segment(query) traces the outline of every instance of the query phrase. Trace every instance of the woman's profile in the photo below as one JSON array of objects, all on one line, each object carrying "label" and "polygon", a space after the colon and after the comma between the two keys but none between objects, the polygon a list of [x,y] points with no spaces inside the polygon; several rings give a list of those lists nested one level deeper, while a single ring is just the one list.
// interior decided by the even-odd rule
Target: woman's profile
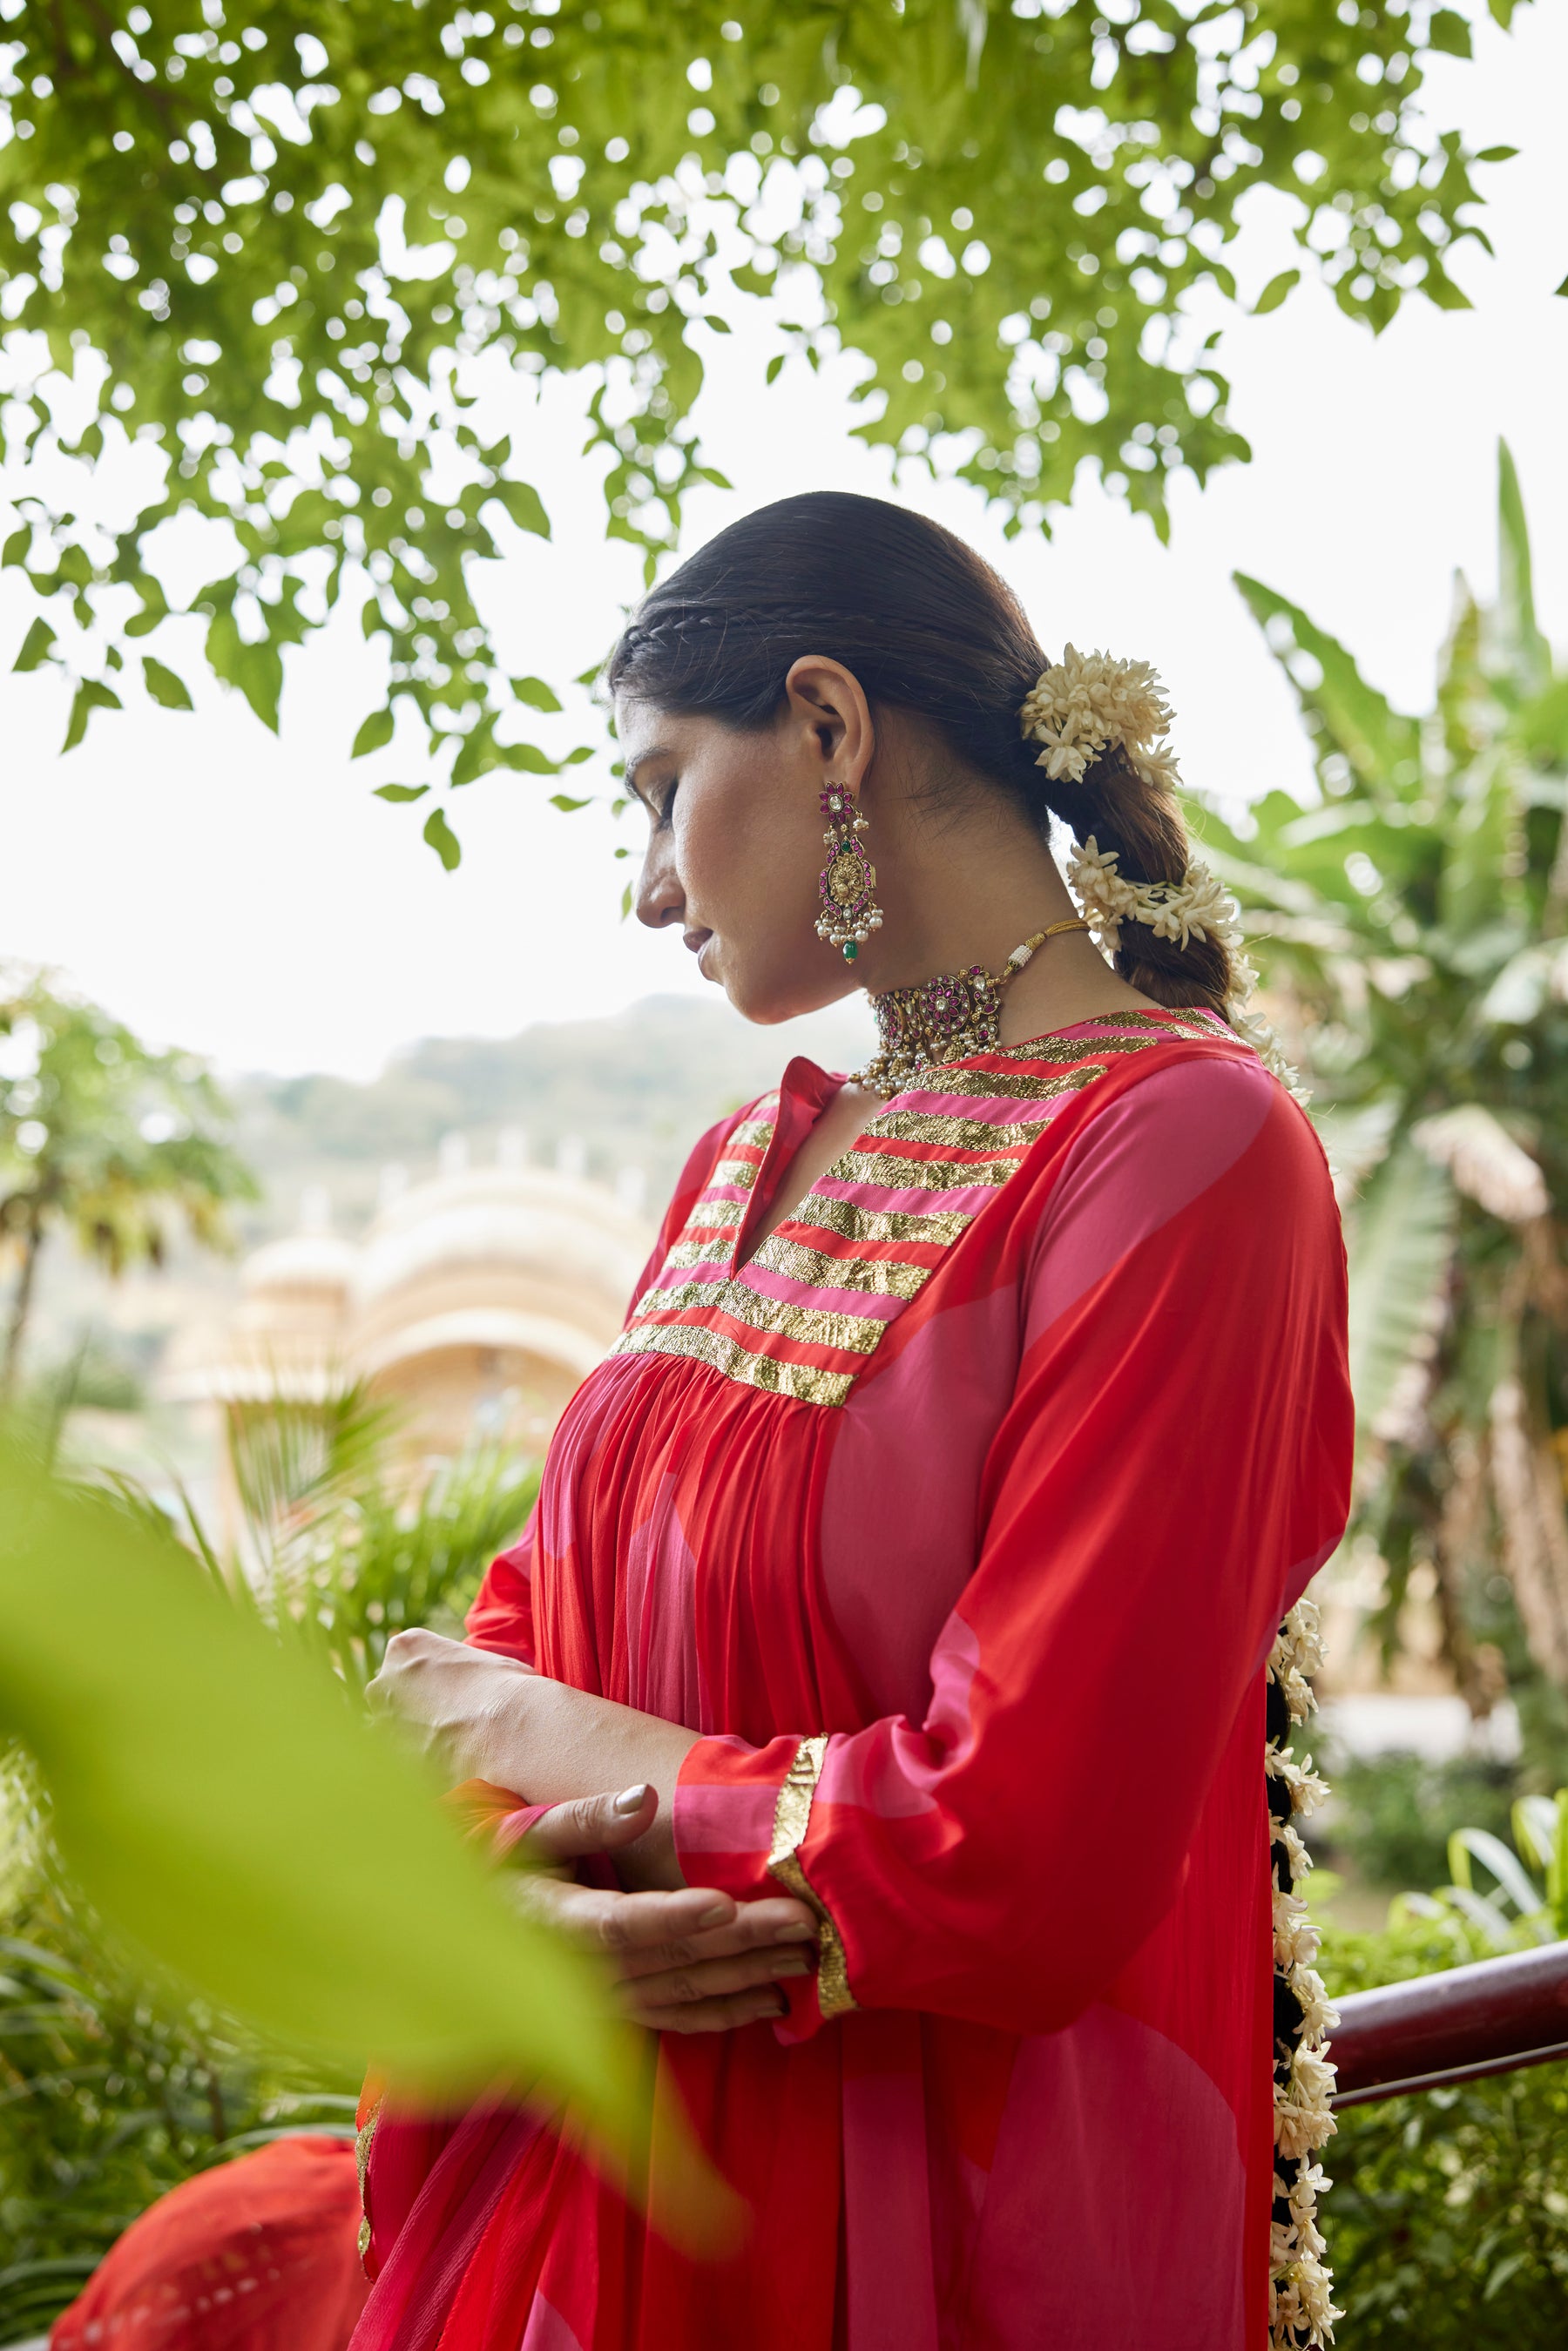
[{"label": "woman's profile", "polygon": [[[727,528],[649,594],[606,667],[627,778],[650,827],[637,913],[684,941],[746,1018],[770,1024],[866,988],[880,1045],[847,1082],[805,1061],[695,1144],[618,1344],[566,1409],[527,1539],[491,1568],[461,1646],[415,1632],[392,1644],[382,1690],[466,1775],[511,1792],[536,1850],[560,1870],[534,1897],[613,1951],[663,2085],[746,2214],[737,2246],[704,2261],[664,2237],[546,2115],[497,2105],[437,2120],[382,2111],[367,2140],[369,2295],[360,2351],[1239,2351],[1319,2340],[1327,2301],[1312,2211],[1313,2152],[1329,2127],[1293,2052],[1322,2017],[1287,1870],[1291,1777],[1264,1773],[1289,1664],[1268,1669],[1281,1623],[1343,1529],[1351,1450],[1343,1249],[1324,1161],[1305,1115],[1255,1050],[1228,901],[1188,854],[1157,680],[1144,663],[1045,653],[1005,585],[956,538],[892,503],[820,494],[781,501]],[[1052,824],[1071,839],[1081,914],[1051,854]]]}]

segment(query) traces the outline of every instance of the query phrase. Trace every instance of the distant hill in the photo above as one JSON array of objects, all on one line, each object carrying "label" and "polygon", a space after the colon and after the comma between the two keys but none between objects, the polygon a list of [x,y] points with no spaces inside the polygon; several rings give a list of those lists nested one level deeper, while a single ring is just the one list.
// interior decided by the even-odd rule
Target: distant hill
[{"label": "distant hill", "polygon": [[872,1032],[862,1001],[768,1030],[743,1022],[724,1001],[655,996],[611,1019],[532,1026],[510,1040],[431,1039],[408,1047],[375,1081],[362,1084],[327,1075],[247,1079],[231,1090],[240,1114],[239,1145],[266,1186],[267,1196],[246,1238],[289,1229],[298,1220],[301,1195],[317,1186],[330,1196],[333,1223],[351,1233],[372,1212],[384,1169],[397,1165],[413,1180],[434,1170],[444,1138],[462,1135],[476,1164],[494,1157],[507,1130],[522,1133],[528,1159],[553,1165],[561,1154],[594,1179],[612,1184],[626,1168],[643,1171],[650,1214],[658,1214],[696,1136],[716,1118],[773,1084],[790,1056],[800,1051],[840,1070],[864,1060]]}]

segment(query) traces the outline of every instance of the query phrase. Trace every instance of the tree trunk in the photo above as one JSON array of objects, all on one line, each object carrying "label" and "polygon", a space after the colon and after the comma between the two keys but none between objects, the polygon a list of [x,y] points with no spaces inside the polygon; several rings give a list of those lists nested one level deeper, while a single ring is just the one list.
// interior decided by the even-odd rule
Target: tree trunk
[{"label": "tree trunk", "polygon": [[22,1237],[22,1258],[8,1319],[3,1360],[0,1364],[0,1401],[8,1402],[14,1397],[19,1377],[23,1345],[32,1306],[37,1270],[42,1238],[41,1225],[36,1218],[28,1223]]},{"label": "tree trunk", "polygon": [[1490,1401],[1492,1482],[1503,1534],[1504,1561],[1513,1586],[1530,1648],[1542,1670],[1560,1687],[1568,1687],[1568,1519],[1558,1461],[1549,1444],[1531,1427],[1523,1384],[1511,1374],[1500,1381]]},{"label": "tree trunk", "polygon": [[1469,1572],[1481,1548],[1486,1500],[1486,1467],[1482,1447],[1469,1431],[1460,1427],[1450,1435],[1444,1447],[1451,1472],[1432,1542],[1432,1560],[1437,1578],[1437,1599],[1446,1652],[1474,1720],[1486,1718],[1500,1693],[1471,1634],[1465,1604]]}]

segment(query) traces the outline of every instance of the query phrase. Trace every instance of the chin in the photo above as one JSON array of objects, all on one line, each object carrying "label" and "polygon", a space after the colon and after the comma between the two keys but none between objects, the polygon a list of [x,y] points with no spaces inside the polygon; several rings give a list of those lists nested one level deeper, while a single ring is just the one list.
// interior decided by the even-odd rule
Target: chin
[{"label": "chin", "polygon": [[822,966],[803,970],[796,966],[784,972],[724,971],[720,979],[730,1002],[743,1019],[755,1025],[773,1026],[825,1008],[852,993],[860,982],[837,956],[829,959],[824,953]]}]

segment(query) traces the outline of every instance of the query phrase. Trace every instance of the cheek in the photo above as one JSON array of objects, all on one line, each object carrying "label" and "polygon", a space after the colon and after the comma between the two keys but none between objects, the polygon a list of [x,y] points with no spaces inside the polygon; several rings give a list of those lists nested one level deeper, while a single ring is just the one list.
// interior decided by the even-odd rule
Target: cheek
[{"label": "cheek", "polygon": [[721,931],[738,923],[752,932],[795,925],[816,898],[821,831],[768,787],[748,778],[741,789],[693,794],[677,831],[679,863],[687,891],[703,920]]}]

